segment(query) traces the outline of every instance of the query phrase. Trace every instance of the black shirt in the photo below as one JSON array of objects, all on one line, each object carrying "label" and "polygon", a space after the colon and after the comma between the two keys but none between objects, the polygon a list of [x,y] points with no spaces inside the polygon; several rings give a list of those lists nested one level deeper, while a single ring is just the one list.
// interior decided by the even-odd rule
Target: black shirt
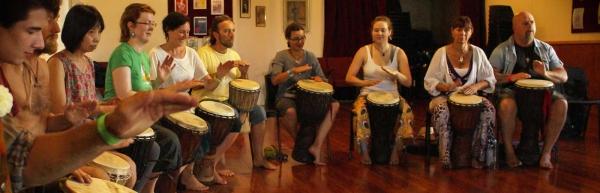
[{"label": "black shirt", "polygon": [[516,44],[515,45],[515,49],[517,57],[516,63],[513,69],[513,74],[516,73],[524,72],[529,74],[534,78],[541,78],[541,76],[536,74],[534,70],[533,69],[533,65],[532,65],[534,60],[541,60],[541,58],[535,53],[534,48],[534,44],[529,45],[531,46],[526,47],[522,47]]}]

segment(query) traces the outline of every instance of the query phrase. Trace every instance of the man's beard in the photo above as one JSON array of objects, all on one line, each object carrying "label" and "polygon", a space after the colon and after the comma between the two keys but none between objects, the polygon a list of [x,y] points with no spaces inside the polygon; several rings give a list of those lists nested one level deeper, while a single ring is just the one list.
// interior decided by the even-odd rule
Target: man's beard
[{"label": "man's beard", "polygon": [[49,38],[51,39],[46,39],[44,43],[45,43],[45,47],[41,50],[41,53],[50,54],[54,54],[57,50],[58,45],[57,40],[58,39]]},{"label": "man's beard", "polygon": [[233,41],[225,41],[221,40],[220,42],[223,46],[227,48],[231,48],[233,45]]}]

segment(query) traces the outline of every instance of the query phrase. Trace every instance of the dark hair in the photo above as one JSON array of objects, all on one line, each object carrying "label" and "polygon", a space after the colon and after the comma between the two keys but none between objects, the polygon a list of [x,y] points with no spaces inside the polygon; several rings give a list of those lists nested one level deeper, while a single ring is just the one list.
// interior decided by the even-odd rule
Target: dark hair
[{"label": "dark hair", "polygon": [[372,30],[375,23],[381,21],[386,22],[388,26],[388,30],[392,31],[391,30],[393,29],[393,25],[390,18],[386,16],[380,15],[382,16],[378,16],[373,19],[371,23],[371,30]]},{"label": "dark hair", "polygon": [[48,11],[55,17],[57,16],[62,2],[61,0],[0,0],[0,26],[6,28],[10,28],[16,23],[20,21],[26,20],[31,10],[38,9],[42,8]]},{"label": "dark hair", "polygon": [[[294,22],[294,23],[289,24],[286,28],[284,34],[286,39],[289,40],[291,38],[291,34],[293,31],[297,31],[304,30],[304,27],[300,24]],[[290,47],[289,42],[287,44],[288,48]]]},{"label": "dark hair", "polygon": [[167,32],[170,31],[174,30],[185,24],[185,23],[189,23],[189,18],[178,12],[170,12],[162,21],[162,27],[164,34],[165,32],[165,37],[169,38],[168,37]]},{"label": "dark hair", "polygon": [[68,51],[73,52],[80,47],[81,42],[89,30],[95,27],[99,27],[101,33],[104,29],[104,22],[102,16],[94,6],[86,5],[79,4],[72,7],[68,12],[65,19],[61,36],[62,41]]},{"label": "dark hair", "polygon": [[460,28],[466,28],[473,29],[473,26],[471,20],[468,16],[459,16],[459,17],[454,19],[451,24],[451,29]]},{"label": "dark hair", "polygon": [[227,15],[219,15],[214,18],[211,24],[210,31],[209,29],[210,39],[210,44],[213,45],[216,43],[216,40],[213,35],[213,32],[217,32],[218,34],[219,28],[219,24],[225,21],[229,21],[233,22],[232,18]]},{"label": "dark hair", "polygon": [[135,3],[128,5],[122,15],[120,21],[120,26],[121,32],[120,41],[123,42],[127,42],[130,38],[130,33],[127,25],[128,23],[129,22],[136,23],[137,19],[140,17],[141,13],[145,12],[153,14],[155,14],[155,12],[149,5],[138,3]]}]

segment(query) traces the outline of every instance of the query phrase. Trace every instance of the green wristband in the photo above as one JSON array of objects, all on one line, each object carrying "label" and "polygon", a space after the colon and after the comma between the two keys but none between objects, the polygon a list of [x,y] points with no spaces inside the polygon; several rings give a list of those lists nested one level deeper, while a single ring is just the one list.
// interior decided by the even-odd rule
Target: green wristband
[{"label": "green wristband", "polygon": [[121,139],[119,137],[115,136],[108,131],[105,124],[105,119],[107,115],[108,114],[102,114],[97,120],[97,131],[100,136],[106,144],[111,145],[113,145],[119,143]]}]

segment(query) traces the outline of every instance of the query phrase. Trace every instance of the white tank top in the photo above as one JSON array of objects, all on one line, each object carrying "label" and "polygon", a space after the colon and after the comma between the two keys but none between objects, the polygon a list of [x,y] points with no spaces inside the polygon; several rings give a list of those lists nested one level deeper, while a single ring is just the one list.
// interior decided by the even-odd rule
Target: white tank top
[{"label": "white tank top", "polygon": [[[381,66],[377,65],[373,60],[370,53],[371,45],[365,46],[367,53],[367,60],[363,66],[363,78],[366,80],[383,80],[378,84],[373,86],[365,87],[361,88],[361,95],[365,95],[371,92],[376,91],[384,91],[393,93],[398,94],[396,79],[391,76],[386,72],[381,69]],[[391,62],[385,65],[387,68],[391,69],[398,70],[397,55],[399,48],[394,46],[391,46],[392,49],[395,50],[392,57],[393,58]]]}]

